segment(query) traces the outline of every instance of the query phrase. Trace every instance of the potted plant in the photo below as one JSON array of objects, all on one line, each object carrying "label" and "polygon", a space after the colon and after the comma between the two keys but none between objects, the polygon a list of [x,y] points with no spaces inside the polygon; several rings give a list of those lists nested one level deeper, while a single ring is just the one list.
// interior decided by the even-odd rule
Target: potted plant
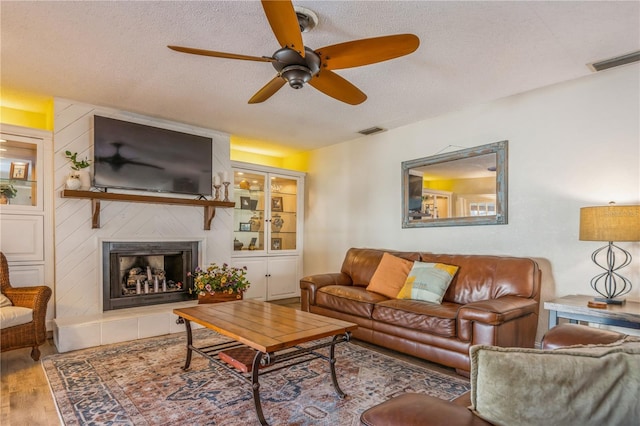
[{"label": "potted plant", "polygon": [[188,276],[193,278],[191,286],[189,289],[190,293],[198,295],[199,303],[213,303],[225,301],[239,300],[243,298],[243,293],[249,288],[250,284],[246,277],[247,267],[232,267],[225,263],[221,266],[214,263],[204,269],[198,266],[193,273],[188,272]]},{"label": "potted plant", "polygon": [[66,188],[76,190],[81,188],[88,189],[90,185],[90,179],[87,171],[82,170],[90,166],[90,161],[86,158],[83,160],[77,160],[78,153],[67,150],[65,153],[66,158],[70,160],[72,164],[71,168],[72,170],[66,182]]},{"label": "potted plant", "polygon": [[17,195],[17,190],[10,181],[9,183],[4,183],[0,184],[0,204],[9,204],[9,200],[13,198]]}]

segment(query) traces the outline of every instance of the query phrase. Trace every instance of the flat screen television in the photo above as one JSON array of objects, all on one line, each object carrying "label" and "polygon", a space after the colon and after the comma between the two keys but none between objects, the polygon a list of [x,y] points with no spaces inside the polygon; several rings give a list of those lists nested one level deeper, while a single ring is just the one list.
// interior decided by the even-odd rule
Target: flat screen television
[{"label": "flat screen television", "polygon": [[94,115],[94,167],[93,186],[100,188],[112,188],[199,195],[212,195],[212,138],[205,137]]}]

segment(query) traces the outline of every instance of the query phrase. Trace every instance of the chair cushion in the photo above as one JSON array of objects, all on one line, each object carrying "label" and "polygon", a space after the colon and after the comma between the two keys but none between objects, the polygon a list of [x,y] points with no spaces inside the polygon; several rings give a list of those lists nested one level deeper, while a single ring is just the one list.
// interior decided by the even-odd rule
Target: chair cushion
[{"label": "chair cushion", "polygon": [[578,424],[582,426],[596,426],[608,424],[640,424],[640,401],[638,397],[638,384],[640,380],[640,338],[629,338],[609,345],[596,345],[576,346],[553,350],[543,350],[486,346],[473,346],[470,351],[471,357],[471,402],[476,414],[494,424],[505,425]]},{"label": "chair cushion", "polygon": [[9,306],[0,308],[0,329],[3,329],[19,325],[26,324],[33,321],[33,310],[29,308],[13,306]]},{"label": "chair cushion", "polygon": [[9,306],[13,306],[12,302],[11,301],[8,297],[1,293],[0,294],[0,308]]},{"label": "chair cushion", "polygon": [[395,298],[400,290],[403,286],[412,267],[414,262],[390,254],[385,252],[366,289],[369,291],[384,295],[389,298]]},{"label": "chair cushion", "polygon": [[436,263],[414,262],[413,266],[403,286],[397,294],[397,299],[412,299],[436,303],[440,304],[450,284],[458,269],[456,266],[440,263]]}]

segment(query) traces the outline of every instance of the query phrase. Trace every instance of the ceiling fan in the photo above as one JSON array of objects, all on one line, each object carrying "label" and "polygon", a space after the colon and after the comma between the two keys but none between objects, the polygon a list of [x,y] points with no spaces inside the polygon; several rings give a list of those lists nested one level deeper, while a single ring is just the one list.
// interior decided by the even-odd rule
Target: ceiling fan
[{"label": "ceiling fan", "polygon": [[263,87],[249,100],[250,104],[264,102],[274,94],[287,82],[293,89],[300,89],[307,83],[327,95],[348,104],[356,105],[365,101],[368,97],[355,86],[337,74],[333,70],[362,66],[397,58],[414,52],[419,47],[419,38],[412,34],[403,34],[377,37],[352,41],[333,45],[314,50],[304,46],[301,33],[307,29],[309,24],[314,25],[317,19],[310,10],[311,16],[302,12],[297,13],[290,1],[261,0],[262,5],[273,32],[281,47],[271,57],[265,56],[259,57],[169,45],[171,50],[192,54],[231,59],[266,62],[270,62],[277,71],[277,75]]}]

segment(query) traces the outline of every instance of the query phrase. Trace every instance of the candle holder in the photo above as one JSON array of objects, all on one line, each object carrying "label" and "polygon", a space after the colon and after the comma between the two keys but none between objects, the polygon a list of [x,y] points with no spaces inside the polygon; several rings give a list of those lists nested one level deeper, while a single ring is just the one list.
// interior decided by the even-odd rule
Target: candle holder
[{"label": "candle holder", "polygon": [[212,185],[215,191],[214,201],[220,201],[220,190],[221,186],[220,184],[216,185],[214,185],[216,184]]},{"label": "candle holder", "polygon": [[230,184],[230,182],[223,182],[224,187],[225,185],[224,193],[224,197],[225,197],[223,201],[226,202],[230,202],[229,195],[229,190],[228,188]]}]

